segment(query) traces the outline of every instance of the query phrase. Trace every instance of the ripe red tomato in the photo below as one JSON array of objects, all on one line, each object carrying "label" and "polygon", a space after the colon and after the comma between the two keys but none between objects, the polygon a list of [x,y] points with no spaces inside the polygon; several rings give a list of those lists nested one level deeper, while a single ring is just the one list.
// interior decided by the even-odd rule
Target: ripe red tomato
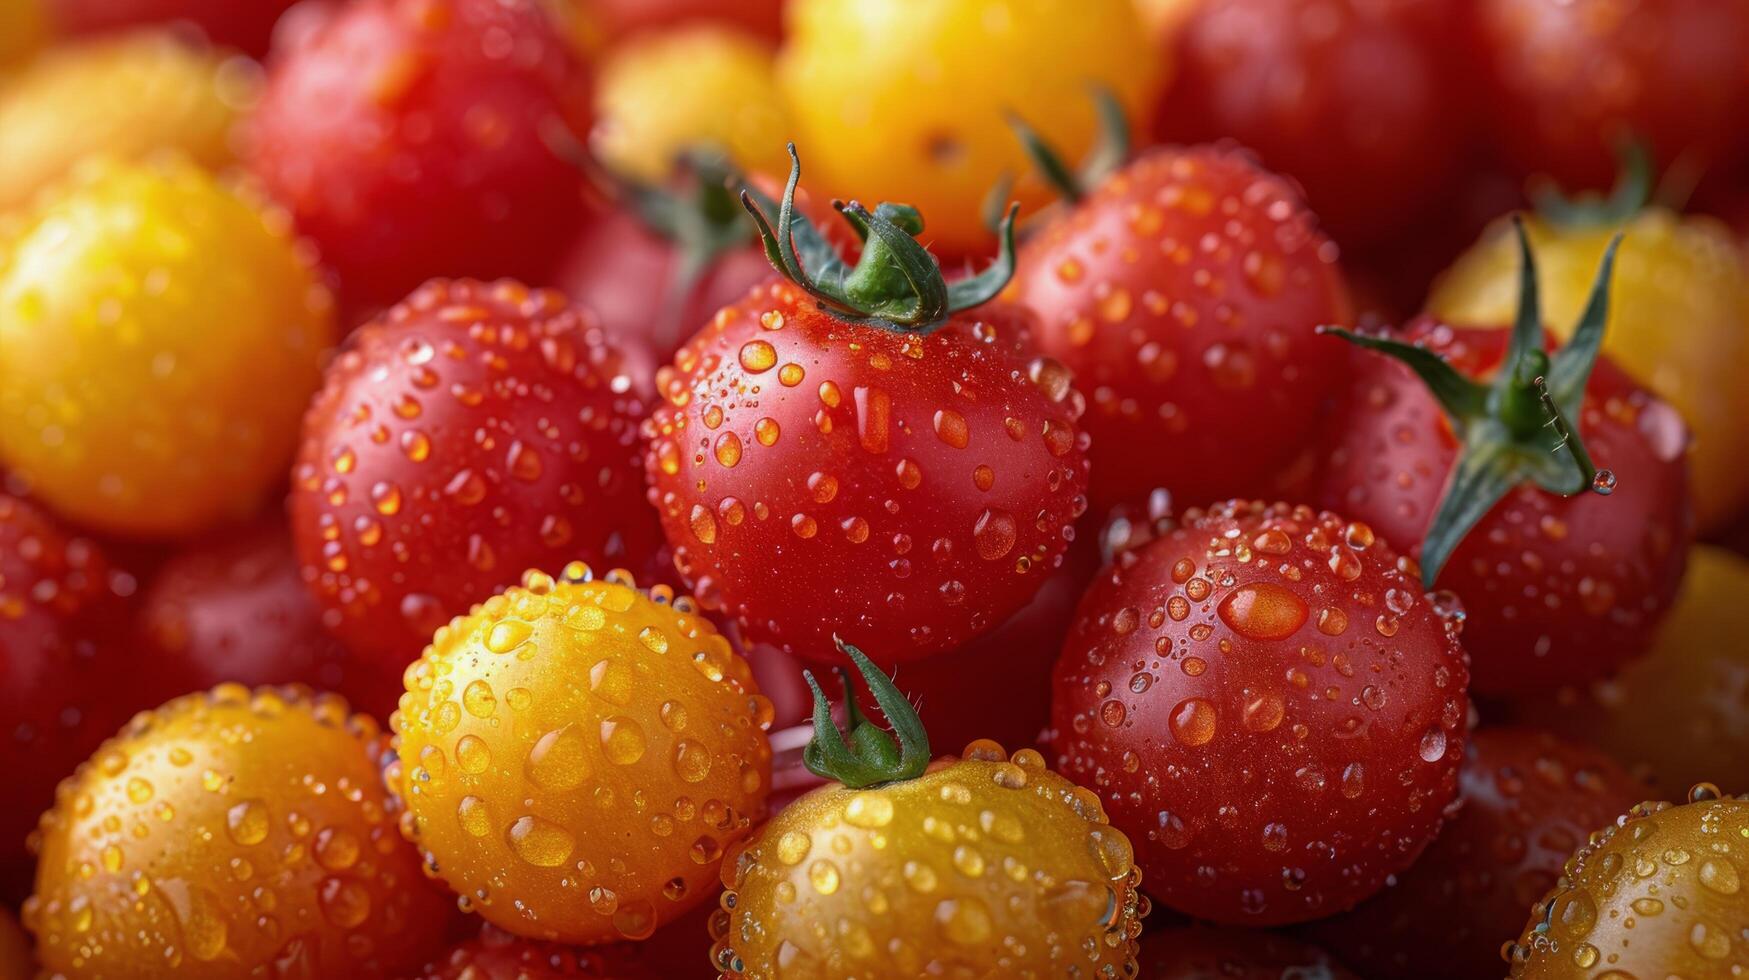
[{"label": "ripe red tomato", "polygon": [[1084,424],[1092,437],[1094,500],[1097,505],[1139,500],[1155,487],[1167,487],[1183,505],[1274,491],[1269,483],[1314,431],[1320,409],[1342,384],[1343,353],[1333,339],[1315,334],[1317,324],[1351,322],[1352,310],[1332,245],[1289,183],[1261,168],[1252,156],[1229,146],[1155,149],[1109,178],[1025,244],[1013,282],[1003,295],[1040,315],[1039,347],[1068,366],[1090,401]]},{"label": "ripe red tomato", "polygon": [[60,32],[67,34],[87,34],[129,29],[140,25],[167,22],[187,22],[196,26],[215,43],[237,48],[258,57],[267,52],[274,27],[281,14],[295,4],[294,0],[103,0],[45,0],[51,21]]},{"label": "ripe red tomato", "polygon": [[[1481,517],[1445,563],[1437,585],[1462,597],[1465,645],[1472,653],[1475,690],[1492,696],[1548,690],[1606,675],[1648,647],[1661,616],[1672,602],[1682,575],[1691,531],[1685,460],[1687,431],[1676,411],[1641,388],[1606,357],[1597,359],[1574,422],[1597,466],[1622,474],[1612,495],[1559,496],[1528,482],[1519,484]],[[1366,522],[1417,558],[1463,444],[1424,383],[1405,367],[1375,353],[1357,350],[1353,385],[1328,430],[1331,446],[1317,501]],[[1483,380],[1496,374],[1508,349],[1508,330],[1454,327],[1425,316],[1409,324],[1400,336],[1443,357],[1463,376]]]},{"label": "ripe red tomato", "polygon": [[1454,53],[1461,1],[1438,0],[1225,0],[1199,4],[1175,36],[1180,75],[1158,115],[1160,132],[1175,139],[1235,138],[1256,150],[1268,166],[1300,180],[1313,207],[1343,244],[1377,239],[1404,227],[1446,190],[1457,175],[1468,130],[1463,76]]},{"label": "ripe red tomato", "polygon": [[1616,147],[1624,137],[1647,140],[1663,164],[1682,157],[1686,165],[1722,172],[1740,153],[1742,141],[1738,127],[1744,90],[1743,53],[1749,46],[1749,4],[1707,0],[1478,0],[1474,7],[1481,79],[1489,94],[1489,132],[1506,156],[1525,172],[1544,172],[1571,186],[1607,187],[1616,170]]},{"label": "ripe red tomato", "polygon": [[638,474],[638,425],[646,410],[627,373],[621,349],[604,343],[591,320],[556,293],[506,281],[434,280],[359,333],[331,366],[307,417],[290,500],[293,535],[306,582],[322,607],[324,623],[356,650],[398,670],[420,651],[437,627],[512,582],[530,567],[557,567],[580,557],[600,568],[626,567],[642,575],[659,560],[661,537]]},{"label": "ripe red tomato", "polygon": [[1197,925],[1172,927],[1143,935],[1140,977],[1150,980],[1326,980],[1358,980],[1322,950],[1280,934],[1236,928],[1217,928]]},{"label": "ripe red tomato", "polygon": [[555,139],[580,141],[588,131],[588,74],[547,14],[532,0],[362,0],[341,7],[271,65],[265,91],[245,135],[245,157],[271,193],[292,211],[300,230],[315,239],[352,302],[388,302],[432,275],[539,278],[550,272],[553,255],[577,230],[584,212],[577,171],[549,145]]},{"label": "ripe red tomato", "polygon": [[1523,928],[1526,911],[1554,885],[1567,858],[1616,815],[1646,798],[1647,788],[1602,752],[1531,729],[1501,728],[1476,731],[1468,745],[1459,781],[1463,807],[1411,868],[1399,875],[1394,885],[1349,913],[1312,925],[1312,936],[1374,980],[1467,980],[1499,974],[1504,967],[1499,949]]},{"label": "ripe red tomato", "polygon": [[174,556],[158,570],[142,599],[140,618],[144,632],[156,651],[155,668],[169,668],[182,677],[185,688],[208,688],[227,681],[249,685],[298,683],[345,695],[352,704],[385,720],[402,690],[399,672],[358,660],[323,628],[319,609],[304,584],[286,527],[275,522],[200,543]]},{"label": "ripe red tomato", "polygon": [[715,21],[743,29],[775,41],[782,37],[784,0],[559,0],[573,8],[588,39],[594,44],[606,44],[641,31],[667,29],[684,24],[702,21]]},{"label": "ripe red tomato", "polygon": [[1423,595],[1410,567],[1365,525],[1302,507],[1234,501],[1184,513],[1181,526],[1117,557],[1088,590],[1054,675],[1054,742],[1065,773],[1099,792],[1115,825],[1134,840],[1146,890],[1164,904],[1202,919],[1229,924],[1270,925],[1313,919],[1347,907],[1380,889],[1431,841],[1454,794],[1466,731],[1468,670],[1447,610]]}]

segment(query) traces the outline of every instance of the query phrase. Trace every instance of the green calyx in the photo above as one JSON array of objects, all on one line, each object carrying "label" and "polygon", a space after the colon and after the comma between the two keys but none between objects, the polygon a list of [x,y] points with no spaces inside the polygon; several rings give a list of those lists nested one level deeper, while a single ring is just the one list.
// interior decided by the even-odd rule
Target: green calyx
[{"label": "green calyx", "polygon": [[1643,140],[1622,141],[1617,150],[1618,168],[1615,184],[1607,195],[1591,192],[1583,192],[1569,196],[1551,183],[1534,191],[1531,196],[1537,213],[1551,224],[1570,228],[1619,226],[1630,221],[1651,202],[1654,189],[1654,168],[1650,146]]},{"label": "green calyx", "polygon": [[608,191],[625,202],[648,228],[674,244],[679,261],[664,293],[664,320],[679,316],[687,297],[722,254],[745,246],[752,231],[732,189],[742,181],[724,153],[700,146],[683,153],[677,161],[676,179],[672,187],[650,185],[626,179],[612,179]]},{"label": "green calyx", "polygon": [[871,211],[855,201],[833,204],[864,244],[856,266],[846,264],[815,226],[795,208],[794,199],[801,172],[794,143],[787,147],[793,164],[774,221],[766,215],[775,205],[751,187],[743,190],[739,199],[755,220],[768,258],[774,268],[814,298],[822,310],[848,323],[875,326],[900,332],[926,334],[941,326],[949,315],[990,301],[1012,277],[1015,266],[1013,224],[1019,205],[1012,206],[1000,229],[1000,250],[996,262],[981,274],[948,284],[936,260],[915,238],[923,232],[923,218],[914,207],[883,202]]},{"label": "green calyx", "polygon": [[1596,469],[1578,434],[1577,423],[1588,379],[1601,347],[1609,306],[1609,289],[1620,233],[1609,242],[1583,312],[1570,340],[1551,355],[1545,351],[1535,263],[1521,217],[1512,218],[1521,253],[1520,302],[1503,365],[1489,384],[1468,379],[1433,351],[1387,337],[1362,335],[1331,326],[1319,329],[1400,361],[1419,376],[1441,406],[1462,443],[1461,454],[1422,545],[1421,563],[1424,583],[1429,589],[1462,539],[1489,510],[1513,488],[1526,482],[1565,497],[1593,491],[1606,496],[1617,484],[1612,472]]},{"label": "green calyx", "polygon": [[833,718],[830,704],[811,672],[802,672],[814,696],[813,721],[815,734],[803,751],[803,761],[809,772],[856,789],[916,778],[924,773],[931,759],[928,737],[914,708],[884,672],[856,647],[834,637],[837,644],[857,668],[892,728],[890,732],[863,716],[857,704],[853,677],[846,668],[838,668],[841,677],[848,732],[841,732]]},{"label": "green calyx", "polygon": [[1122,105],[1110,89],[1095,85],[1090,90],[1099,121],[1100,135],[1093,148],[1077,169],[1071,169],[1056,150],[1049,145],[1038,132],[1016,113],[1008,113],[1008,121],[1037,172],[1064,200],[1074,204],[1083,200],[1091,189],[1097,186],[1124,164],[1130,154],[1130,135],[1128,121]]}]

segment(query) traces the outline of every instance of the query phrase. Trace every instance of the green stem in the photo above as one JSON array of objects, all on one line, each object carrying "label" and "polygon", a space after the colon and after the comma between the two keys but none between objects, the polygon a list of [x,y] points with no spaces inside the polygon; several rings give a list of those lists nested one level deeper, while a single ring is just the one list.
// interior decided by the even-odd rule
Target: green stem
[{"label": "green stem", "polygon": [[802,673],[814,696],[813,718],[814,736],[803,751],[803,763],[812,773],[857,789],[916,778],[925,772],[931,757],[927,734],[917,713],[889,677],[856,647],[835,638],[839,648],[857,668],[892,728],[891,733],[863,716],[857,705],[853,679],[846,669],[840,667],[849,733],[847,738],[832,718],[831,707],[814,676],[807,670]]}]

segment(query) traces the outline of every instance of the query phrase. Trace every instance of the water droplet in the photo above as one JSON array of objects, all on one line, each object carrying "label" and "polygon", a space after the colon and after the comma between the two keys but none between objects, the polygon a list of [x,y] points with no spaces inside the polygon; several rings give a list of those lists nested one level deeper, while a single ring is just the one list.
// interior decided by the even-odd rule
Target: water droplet
[{"label": "water droplet", "polygon": [[600,722],[600,740],[608,760],[618,765],[633,765],[642,758],[646,749],[646,739],[641,725],[632,719],[620,715]]},{"label": "water droplet", "polygon": [[538,867],[558,867],[566,863],[575,848],[576,841],[570,833],[559,825],[532,815],[524,815],[511,824],[506,834],[506,839],[510,847],[523,861]]},{"label": "water droplet", "polygon": [[712,757],[709,749],[698,742],[682,739],[676,745],[674,759],[675,772],[684,781],[690,783],[699,783],[708,776],[712,767]]},{"label": "water droplet", "polygon": [[491,717],[496,712],[496,698],[488,682],[482,679],[476,679],[468,684],[463,693],[462,704],[469,714],[482,719]]},{"label": "water droplet", "polygon": [[774,345],[762,339],[745,342],[739,350],[739,362],[743,369],[753,374],[763,373],[775,366],[777,358]]},{"label": "water droplet", "polygon": [[811,865],[808,872],[810,882],[816,891],[823,896],[830,895],[836,892],[840,884],[840,874],[835,864],[829,860],[818,860]]},{"label": "water droplet", "polygon": [[985,560],[994,560],[1002,558],[1012,550],[1016,542],[1018,525],[1013,515],[999,508],[986,508],[980,514],[973,528],[973,540],[979,556]]},{"label": "water droplet", "polygon": [[1213,703],[1201,698],[1189,698],[1179,703],[1173,710],[1169,722],[1172,733],[1179,742],[1190,747],[1202,746],[1212,740],[1216,732],[1216,711]]},{"label": "water droplet", "polygon": [[483,774],[490,766],[492,753],[486,742],[476,735],[469,734],[461,737],[456,744],[455,751],[457,763],[463,772],[473,775]]},{"label": "water droplet", "polygon": [[1445,732],[1439,726],[1432,726],[1424,734],[1419,743],[1419,754],[1423,760],[1430,763],[1439,761],[1446,754],[1447,742]]},{"label": "water droplet", "polygon": [[937,906],[935,919],[942,935],[950,942],[961,945],[977,945],[986,942],[992,934],[994,926],[988,907],[978,898],[968,896],[941,901]]},{"label": "water droplet", "polygon": [[942,409],[934,413],[933,420],[933,427],[936,434],[942,442],[956,449],[965,449],[969,444],[969,429],[965,419],[960,413],[950,409]]},{"label": "water droplet", "polygon": [[570,790],[584,783],[590,774],[588,746],[581,733],[574,724],[547,732],[530,748],[525,768],[530,780],[545,789],[556,791]]},{"label": "water droplet", "polygon": [[246,800],[231,807],[227,812],[227,827],[229,835],[236,843],[246,846],[257,844],[265,839],[270,827],[269,812],[265,804],[257,800]]},{"label": "water droplet", "polygon": [[1219,617],[1236,632],[1248,638],[1260,640],[1279,640],[1288,638],[1303,625],[1310,614],[1306,604],[1294,593],[1283,587],[1268,583],[1251,583],[1235,589],[1218,606]]},{"label": "water droplet", "polygon": [[1617,479],[1614,473],[1608,469],[1600,469],[1595,474],[1592,480],[1591,488],[1595,493],[1606,496],[1614,492],[1617,486]]},{"label": "water droplet", "polygon": [[887,795],[877,792],[864,792],[856,795],[845,805],[844,820],[851,825],[868,829],[876,829],[887,826],[892,821],[894,813],[893,803]]}]

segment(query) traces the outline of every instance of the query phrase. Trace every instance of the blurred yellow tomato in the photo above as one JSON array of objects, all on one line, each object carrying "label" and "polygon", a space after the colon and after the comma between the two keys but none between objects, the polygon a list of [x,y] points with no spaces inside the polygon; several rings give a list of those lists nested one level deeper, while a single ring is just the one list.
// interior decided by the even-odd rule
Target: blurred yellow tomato
[{"label": "blurred yellow tomato", "polygon": [[1005,173],[1017,178],[1013,195],[1029,208],[1046,203],[1051,195],[1034,174],[1004,115],[1018,112],[1071,161],[1091,149],[1099,132],[1089,85],[1105,85],[1121,100],[1133,127],[1148,117],[1157,95],[1162,61],[1131,0],[796,0],[789,8],[789,39],[779,58],[779,79],[795,122],[797,139],[809,169],[809,186],[823,195],[908,203],[921,209],[926,222],[925,238],[943,255],[979,254],[993,249],[994,239],[979,220],[980,202]]},{"label": "blurred yellow tomato", "polygon": [[6,152],[0,154],[0,211],[19,206],[82,158],[98,153],[131,160],[161,149],[176,149],[203,166],[216,169],[232,161],[231,132],[234,121],[254,101],[259,71],[251,60],[219,50],[198,47],[167,32],[147,31],[116,38],[98,39],[52,50],[0,86],[0,126]]},{"label": "blurred yellow tomato", "polygon": [[95,162],[0,233],[0,462],[29,482],[47,505],[86,526],[137,536],[180,536],[250,513],[287,471],[303,411],[319,380],[319,357],[333,339],[331,301],[280,212],[264,212],[186,161],[150,164]]},{"label": "blurred yellow tomato", "polygon": [[20,62],[36,52],[46,39],[48,31],[40,0],[0,0],[0,68]]},{"label": "blurred yellow tomato", "polygon": [[[1721,222],[1702,216],[1681,216],[1662,208],[1647,208],[1630,221],[1618,256],[1604,350],[1620,365],[1676,407],[1688,421],[1694,442],[1691,463],[1697,521],[1702,531],[1717,528],[1742,508],[1749,490],[1749,387],[1740,380],[1749,367],[1749,294],[1742,257],[1729,230]],[[1494,226],[1438,280],[1428,304],[1430,312],[1458,324],[1510,325],[1517,306],[1518,251],[1507,225]],[[1538,264],[1544,322],[1564,335],[1577,323],[1605,246],[1617,227],[1594,225],[1562,226],[1534,217],[1526,221]]]},{"label": "blurred yellow tomato", "polygon": [[788,160],[783,148],[790,129],[773,74],[773,53],[766,42],[727,27],[702,25],[639,36],[610,54],[597,76],[596,123],[590,142],[598,158],[613,171],[647,182],[659,182],[669,174],[677,155],[691,147],[710,146],[726,151],[737,166],[748,172],[786,173]]}]

